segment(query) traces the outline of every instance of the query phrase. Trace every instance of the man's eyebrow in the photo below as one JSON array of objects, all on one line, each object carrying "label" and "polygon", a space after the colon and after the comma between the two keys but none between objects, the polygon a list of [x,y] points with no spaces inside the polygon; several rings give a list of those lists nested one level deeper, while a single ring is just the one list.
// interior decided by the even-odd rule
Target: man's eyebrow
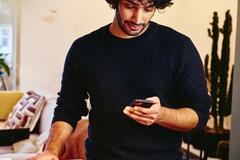
[{"label": "man's eyebrow", "polygon": [[[124,2],[130,3],[134,5],[137,5],[138,4],[138,0],[124,0]],[[143,6],[148,7],[153,7],[154,5],[154,3],[152,2],[148,3],[147,4],[145,0],[145,5]],[[143,1],[140,3],[144,4],[144,1]]]},{"label": "man's eyebrow", "polygon": [[135,5],[137,4],[137,1],[135,0],[125,0],[123,1],[131,3]]},{"label": "man's eyebrow", "polygon": [[154,6],[154,2],[152,1],[147,0],[145,1],[143,0],[141,3],[146,7],[153,7]]}]

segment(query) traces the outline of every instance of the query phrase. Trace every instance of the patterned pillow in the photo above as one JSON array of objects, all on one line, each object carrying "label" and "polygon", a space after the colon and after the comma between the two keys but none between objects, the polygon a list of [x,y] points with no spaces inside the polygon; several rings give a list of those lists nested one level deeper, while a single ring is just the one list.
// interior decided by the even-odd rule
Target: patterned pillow
[{"label": "patterned pillow", "polygon": [[11,113],[10,113],[6,122],[6,129],[26,128],[29,128],[31,132],[33,130],[39,118],[43,108],[47,102],[45,97],[38,94],[33,91],[28,91],[28,92],[24,94],[24,95],[17,103],[14,107]]}]

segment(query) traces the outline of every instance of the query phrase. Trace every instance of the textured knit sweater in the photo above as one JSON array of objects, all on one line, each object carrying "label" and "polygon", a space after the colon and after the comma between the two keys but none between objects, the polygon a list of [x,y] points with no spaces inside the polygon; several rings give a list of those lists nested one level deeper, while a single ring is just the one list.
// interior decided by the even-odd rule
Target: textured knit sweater
[{"label": "textured knit sweater", "polygon": [[199,118],[199,122],[194,130],[202,129],[206,124],[207,117],[211,102],[207,90],[203,67],[199,54],[189,38],[168,27],[151,22],[147,30],[141,35],[135,38],[125,39],[119,38],[111,34],[107,25],[95,31],[76,40],[71,47],[66,58],[62,80],[62,84],[53,121],[64,121],[75,127],[77,122],[81,117],[88,114],[85,99],[90,98],[91,105],[91,109],[89,113],[89,136],[86,142],[87,155],[93,159],[108,160],[138,160],[181,159],[181,154],[180,149],[182,141],[181,133],[168,129],[156,124],[149,126],[145,126],[138,123],[131,119],[123,113],[124,108],[131,103],[132,100],[137,98],[144,99],[148,97],[155,96],[159,97],[163,107],[174,108],[188,107],[193,109],[197,114]]}]

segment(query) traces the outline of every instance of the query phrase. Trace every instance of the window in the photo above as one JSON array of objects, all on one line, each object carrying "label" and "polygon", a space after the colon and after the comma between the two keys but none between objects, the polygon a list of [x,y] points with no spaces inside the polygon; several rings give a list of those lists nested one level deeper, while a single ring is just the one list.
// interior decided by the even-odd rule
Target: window
[{"label": "window", "polygon": [[12,41],[13,37],[12,39],[12,29],[11,24],[0,24],[0,47],[1,45],[0,49],[0,53],[3,53],[8,55],[12,54],[12,47],[13,49],[12,43],[13,39]]},{"label": "window", "polygon": [[2,47],[7,47],[8,45],[8,38],[7,37],[3,37],[2,40]]},{"label": "window", "polygon": [[10,69],[10,77],[8,77],[8,88],[11,89],[16,89],[16,50],[15,34],[16,26],[15,28],[16,22],[16,2],[19,0],[0,0],[0,55],[8,65]]},{"label": "window", "polygon": [[8,36],[9,34],[9,29],[3,29],[2,32],[2,36]]}]

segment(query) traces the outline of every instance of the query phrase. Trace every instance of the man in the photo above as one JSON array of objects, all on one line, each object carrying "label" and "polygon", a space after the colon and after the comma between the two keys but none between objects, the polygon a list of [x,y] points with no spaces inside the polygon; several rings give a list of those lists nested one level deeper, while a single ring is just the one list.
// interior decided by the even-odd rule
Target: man
[{"label": "man", "polygon": [[[89,115],[88,139],[86,141],[86,149],[88,159],[92,160],[150,160],[169,159],[174,160],[181,159],[182,155],[180,149],[182,141],[181,132],[191,131],[201,129],[206,125],[209,110],[211,102],[207,92],[206,83],[201,60],[197,51],[190,39],[168,27],[160,25],[150,21],[157,9],[163,9],[173,4],[170,0],[106,0],[112,8],[116,9],[116,13],[112,23],[76,40],[70,49],[66,59],[63,73],[61,90],[58,99],[50,135],[45,151],[37,156],[34,160],[51,159],[57,160],[62,147],[75,127],[78,120],[83,116],[87,115],[88,111],[85,101],[89,95],[91,103],[91,109]],[[137,98],[150,100],[155,103],[149,108],[137,106],[129,106],[133,99]]]}]

